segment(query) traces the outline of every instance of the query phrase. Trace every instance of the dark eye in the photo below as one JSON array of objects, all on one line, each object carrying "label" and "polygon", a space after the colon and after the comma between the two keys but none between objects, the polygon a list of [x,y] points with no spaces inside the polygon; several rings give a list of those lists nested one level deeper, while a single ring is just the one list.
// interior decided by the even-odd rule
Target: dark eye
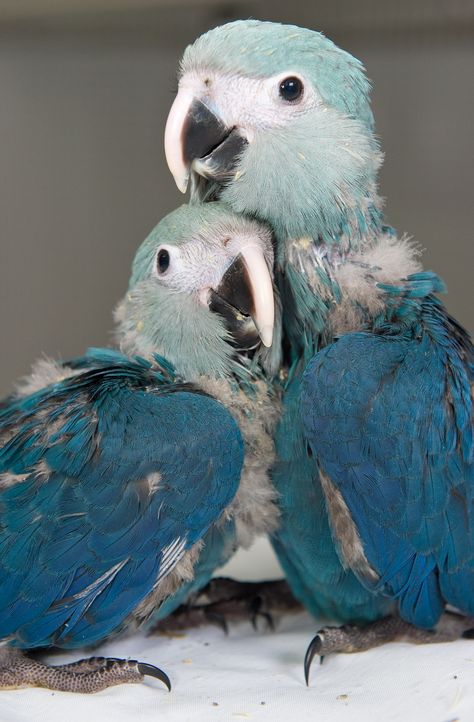
[{"label": "dark eye", "polygon": [[164,249],[160,249],[158,253],[157,258],[157,267],[158,273],[164,273],[168,269],[170,262],[170,256],[168,251]]},{"label": "dark eye", "polygon": [[280,82],[279,89],[279,93],[281,98],[288,102],[294,102],[300,99],[303,93],[303,83],[299,78],[295,77],[289,77]]}]

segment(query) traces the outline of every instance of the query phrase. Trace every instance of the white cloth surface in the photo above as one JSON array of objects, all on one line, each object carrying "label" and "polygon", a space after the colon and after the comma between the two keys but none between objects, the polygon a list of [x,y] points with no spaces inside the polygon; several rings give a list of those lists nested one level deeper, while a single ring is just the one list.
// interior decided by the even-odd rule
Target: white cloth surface
[{"label": "white cloth surface", "polygon": [[[360,654],[330,656],[321,667],[314,659],[310,687],[305,687],[303,676],[303,656],[308,644],[319,625],[304,612],[280,620],[276,632],[254,631],[250,624],[232,625],[228,636],[214,626],[187,631],[183,637],[146,636],[138,634],[102,645],[94,654],[134,658],[161,666],[170,676],[173,686],[171,694],[156,680],[150,678],[143,684],[117,686],[91,696],[31,689],[0,692],[0,722],[126,722],[152,720],[156,722],[237,722],[247,720],[258,722],[338,722],[355,721],[392,722],[470,722],[474,720],[474,642],[465,640],[441,645],[416,646],[405,643],[394,643]],[[55,655],[49,659],[56,664],[73,661],[83,656],[80,651]]]}]

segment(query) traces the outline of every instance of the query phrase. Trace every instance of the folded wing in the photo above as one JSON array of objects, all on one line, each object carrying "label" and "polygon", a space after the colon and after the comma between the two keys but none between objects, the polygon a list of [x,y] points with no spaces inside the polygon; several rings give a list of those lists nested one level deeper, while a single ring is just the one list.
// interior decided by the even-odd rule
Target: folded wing
[{"label": "folded wing", "polygon": [[474,486],[472,405],[473,359],[472,346],[467,336],[440,306],[434,305],[426,322],[417,335],[410,331],[393,335],[365,333],[348,334],[316,355],[306,371],[301,400],[301,411],[307,438],[319,467],[334,535],[343,562],[352,568],[364,584],[399,600],[401,616],[423,628],[434,625],[447,601],[470,615],[474,613]]},{"label": "folded wing", "polygon": [[161,359],[154,365],[110,351],[96,350],[69,365],[75,374],[26,397],[9,399],[0,409],[0,639],[22,647],[53,645],[72,647],[96,642],[121,626],[147,596],[155,590],[223,512],[237,490],[243,458],[243,441],[234,419],[220,403],[174,378],[172,371]]}]

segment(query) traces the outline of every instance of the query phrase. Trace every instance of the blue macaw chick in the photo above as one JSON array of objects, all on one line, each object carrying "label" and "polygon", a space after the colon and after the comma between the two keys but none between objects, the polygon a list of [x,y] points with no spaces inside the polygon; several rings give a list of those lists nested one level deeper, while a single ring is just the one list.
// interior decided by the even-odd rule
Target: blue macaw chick
[{"label": "blue macaw chick", "polygon": [[267,470],[274,454],[272,437],[278,409],[262,370],[277,362],[270,355],[274,321],[272,236],[264,226],[237,216],[219,203],[198,207],[183,206],[160,222],[136,254],[129,291],[117,310],[118,336],[127,355],[108,349],[92,349],[83,357],[64,364],[43,360],[0,409],[0,688],[32,685],[79,692],[94,692],[114,684],[139,681],[152,674],[169,686],[168,678],[159,668],[132,660],[92,658],[55,668],[28,657],[27,650],[51,647],[74,648],[95,644],[122,630],[144,622],[159,606],[179,604],[180,594],[206,583],[216,565],[225,561],[240,543],[248,544],[255,534],[274,529],[278,513]]},{"label": "blue macaw chick", "polygon": [[[271,224],[276,240],[276,276],[283,307],[284,369],[287,375],[283,417],[275,438],[279,460],[272,477],[280,494],[281,524],[272,539],[295,595],[314,613],[349,623],[375,623],[365,628],[323,629],[311,645],[306,661],[306,677],[314,652],[357,651],[407,633],[418,641],[454,638],[474,624],[474,543],[473,347],[467,333],[452,319],[435,296],[444,286],[435,274],[422,271],[418,250],[385,224],[376,184],[381,161],[369,99],[369,85],[362,64],[317,31],[248,19],[212,29],[184,51],[177,95],[164,132],[168,165],[183,192],[191,179],[191,193],[201,199],[221,198],[236,211]],[[448,605],[458,610],[457,616],[443,614]]]}]

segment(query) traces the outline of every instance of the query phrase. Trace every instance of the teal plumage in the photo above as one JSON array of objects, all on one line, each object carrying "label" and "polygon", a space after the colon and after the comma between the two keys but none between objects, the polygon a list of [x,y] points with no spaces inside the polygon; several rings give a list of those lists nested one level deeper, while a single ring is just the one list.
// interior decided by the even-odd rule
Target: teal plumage
[{"label": "teal plumage", "polygon": [[[176,381],[172,369],[158,358],[155,366],[139,358],[131,360],[115,351],[93,350],[70,366],[82,372],[30,395],[12,400],[0,413],[3,446],[0,459],[4,485],[0,494],[2,567],[0,638],[23,648],[51,645],[73,647],[98,642],[120,628],[178,559],[199,540],[236,493],[242,460],[243,444],[234,420],[222,406],[192,388]],[[220,426],[206,434],[211,418]],[[150,485],[153,478],[158,479],[155,491]]]},{"label": "teal plumage", "polygon": [[303,426],[321,471],[337,486],[350,510],[364,544],[364,554],[376,574],[368,577],[365,569],[355,567],[355,572],[368,589],[397,600],[401,617],[420,627],[433,628],[448,603],[469,615],[474,614],[474,531],[473,527],[474,479],[471,388],[474,380],[474,352],[469,339],[429,290],[439,286],[439,279],[431,274],[418,274],[407,281],[404,288],[390,289],[386,318],[370,332],[349,333],[317,354],[306,370],[301,397]]},{"label": "teal plumage", "polygon": [[[236,212],[270,223],[276,238],[276,278],[282,301],[284,361],[280,375],[285,387],[283,417],[276,434],[278,458],[272,477],[280,495],[281,525],[272,538],[293,591],[311,611],[344,621],[371,621],[397,609],[404,619],[422,627],[434,627],[447,602],[472,615],[474,600],[474,541],[472,409],[472,345],[466,333],[451,319],[435,295],[445,289],[437,275],[422,271],[417,250],[385,223],[376,183],[381,157],[370,108],[369,87],[362,64],[315,31],[254,20],[234,22],[207,32],[184,52],[178,95],[169,117],[164,139],[169,167],[182,191],[190,179],[194,199],[221,198]],[[193,112],[202,125],[193,125]]]},{"label": "teal plumage", "polygon": [[[228,271],[236,283],[247,253],[262,259],[261,271],[271,292],[272,251],[270,234],[264,227],[237,216],[219,203],[199,208],[184,206],[161,221],[136,254],[129,291],[117,309],[117,334],[124,351],[91,348],[85,356],[63,363],[41,360],[30,375],[0,407],[0,642],[25,649],[55,645],[70,648],[96,643],[129,626],[146,622],[163,604],[163,615],[179,604],[182,596],[206,583],[218,563],[222,563],[233,553],[243,533],[253,536],[252,515],[245,507],[253,504],[258,524],[272,528],[270,509],[275,509],[264,460],[255,459],[262,438],[271,446],[271,413],[258,426],[258,437],[242,423],[241,404],[260,406],[264,413],[273,393],[263,377],[263,361],[254,324],[233,306],[236,318],[227,319],[211,309],[213,294],[231,302],[231,292],[224,283]],[[241,303],[255,292],[253,271],[249,271],[238,285]],[[241,326],[252,341],[252,353],[236,348]],[[252,481],[263,500],[255,499],[244,463],[250,465]],[[257,302],[253,315],[259,323]]]},{"label": "teal plumage", "polygon": [[286,25],[255,20],[231,22],[213,29],[199,37],[194,43],[186,48],[179,67],[181,75],[201,69],[205,72],[212,69],[219,73],[259,77],[263,78],[292,70],[308,74],[327,104],[352,118],[362,119],[369,129],[373,127],[373,116],[368,97],[370,84],[363,71],[363,63],[337,46],[320,32],[293,25]]}]

